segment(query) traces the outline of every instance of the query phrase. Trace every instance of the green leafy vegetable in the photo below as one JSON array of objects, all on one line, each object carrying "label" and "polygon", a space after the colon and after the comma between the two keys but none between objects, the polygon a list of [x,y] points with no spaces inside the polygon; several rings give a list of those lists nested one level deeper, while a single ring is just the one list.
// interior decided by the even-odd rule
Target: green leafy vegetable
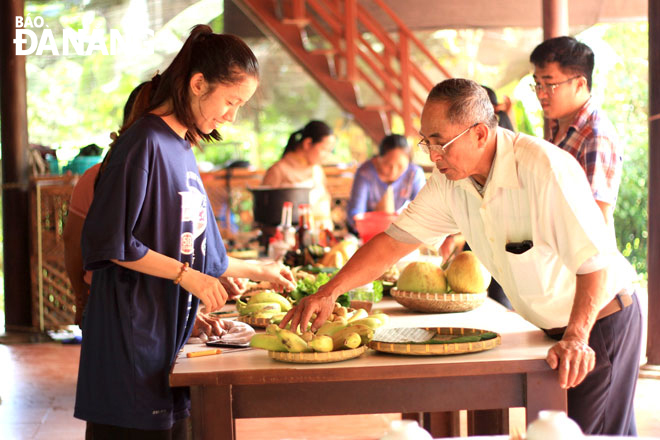
[{"label": "green leafy vegetable", "polygon": [[303,297],[311,295],[317,292],[320,287],[325,284],[331,279],[334,274],[330,274],[321,272],[314,279],[310,278],[302,279],[298,281],[296,289],[291,292],[290,295],[296,302]]},{"label": "green leafy vegetable", "polygon": [[[335,269],[333,273],[319,272],[314,279],[308,278],[302,279],[298,281],[296,289],[288,294],[295,302],[302,298],[316,293],[321,286],[325,284],[333,277],[337,270]],[[350,296],[346,293],[338,297],[337,302],[344,307],[349,307],[351,299],[377,302],[382,300],[383,296],[383,285],[381,281],[377,280],[372,283],[373,287],[373,291],[352,291]]]}]

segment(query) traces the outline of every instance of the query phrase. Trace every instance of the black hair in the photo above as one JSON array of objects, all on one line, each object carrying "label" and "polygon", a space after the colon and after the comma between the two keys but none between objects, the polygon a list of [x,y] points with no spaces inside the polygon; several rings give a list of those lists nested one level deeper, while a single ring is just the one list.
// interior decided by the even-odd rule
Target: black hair
[{"label": "black hair", "polygon": [[391,134],[384,137],[381,141],[379,148],[379,156],[385,156],[388,152],[396,149],[400,149],[407,153],[410,153],[411,149],[406,138],[404,136],[397,134]]},{"label": "black hair", "polygon": [[475,123],[485,123],[491,130],[499,124],[492,105],[484,88],[473,80],[458,78],[452,78],[443,81],[434,86],[428,95],[427,102],[434,101],[446,101],[449,105],[446,116],[451,124],[456,124],[471,125]]},{"label": "black hair", "polygon": [[[131,114],[135,106],[136,101],[142,89],[148,86],[152,86],[150,81],[145,81],[132,90],[124,106],[123,111],[123,115],[122,126],[128,123],[130,119]],[[143,106],[143,110],[146,109],[147,106]]]},{"label": "black hair", "polygon": [[208,25],[196,25],[181,49],[169,66],[160,76],[160,80],[149,106],[144,113],[149,112],[167,103],[171,104],[171,111],[180,123],[187,127],[186,139],[196,146],[202,138],[207,141],[221,139],[220,134],[215,130],[208,134],[203,133],[196,127],[190,103],[189,88],[189,81],[194,74],[201,73],[210,85],[210,90],[206,93],[211,93],[217,84],[233,85],[242,81],[248,76],[258,78],[259,72],[258,60],[248,46],[238,37],[227,34],[215,34]]},{"label": "black hair", "polygon": [[[496,112],[498,119],[498,125],[503,128],[505,128],[509,130],[514,131],[513,125],[508,115],[505,111],[501,110]],[[498,106],[498,102],[496,93],[490,88],[484,85],[481,86],[486,90],[489,99],[493,107]]]},{"label": "black hair", "polygon": [[282,157],[289,153],[297,150],[301,146],[304,139],[310,138],[313,144],[322,141],[324,138],[333,134],[332,128],[322,121],[312,120],[301,129],[291,134],[289,138],[286,146],[282,155]]},{"label": "black hair", "polygon": [[530,56],[530,62],[536,66],[543,67],[547,64],[553,62],[557,62],[561,70],[573,74],[586,77],[588,89],[591,90],[592,84],[592,77],[594,66],[594,54],[590,47],[572,37],[567,36],[563,36],[546,40],[535,48]]}]

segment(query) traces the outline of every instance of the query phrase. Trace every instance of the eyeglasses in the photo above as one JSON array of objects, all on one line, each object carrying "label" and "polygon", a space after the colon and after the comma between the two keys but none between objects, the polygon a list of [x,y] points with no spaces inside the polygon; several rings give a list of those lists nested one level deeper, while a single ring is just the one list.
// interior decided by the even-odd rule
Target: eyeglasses
[{"label": "eyeglasses", "polygon": [[430,144],[428,140],[423,139],[418,142],[418,145],[423,152],[427,154],[433,152],[444,155],[446,152],[447,147],[473,128],[477,126],[480,123],[478,122],[472,125],[450,140],[443,145],[439,144]]},{"label": "eyeglasses", "polygon": [[551,84],[542,84],[536,83],[530,84],[531,90],[537,94],[543,91],[549,95],[553,95],[556,88],[563,84],[567,83],[571,81],[580,77],[581,75],[576,76],[572,77],[560,82]]}]

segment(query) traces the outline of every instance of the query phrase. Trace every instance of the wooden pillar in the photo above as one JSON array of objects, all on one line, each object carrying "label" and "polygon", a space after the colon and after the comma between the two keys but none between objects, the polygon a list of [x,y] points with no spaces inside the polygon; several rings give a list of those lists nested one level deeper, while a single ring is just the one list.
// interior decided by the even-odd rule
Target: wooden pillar
[{"label": "wooden pillar", "polygon": [[648,273],[648,318],[647,351],[648,365],[642,368],[646,370],[655,370],[657,375],[660,376],[660,4],[655,0],[648,0],[649,44],[649,155],[648,236],[647,269]]},{"label": "wooden pillar", "polygon": [[543,0],[543,22],[544,40],[560,36],[570,35],[569,34],[568,5],[567,0]]},{"label": "wooden pillar", "polygon": [[1,118],[2,160],[3,255],[4,267],[5,322],[7,330],[18,329],[26,329],[31,326],[31,311],[29,249],[28,181],[27,149],[28,145],[25,56],[17,56],[14,41],[16,34],[16,16],[24,16],[24,0],[3,0],[0,4],[0,88],[0,114]]},{"label": "wooden pillar", "polygon": [[[569,35],[568,5],[567,0],[542,0],[542,14],[544,41],[556,37]],[[548,120],[544,118],[544,137],[547,139],[549,135],[549,125]]]}]

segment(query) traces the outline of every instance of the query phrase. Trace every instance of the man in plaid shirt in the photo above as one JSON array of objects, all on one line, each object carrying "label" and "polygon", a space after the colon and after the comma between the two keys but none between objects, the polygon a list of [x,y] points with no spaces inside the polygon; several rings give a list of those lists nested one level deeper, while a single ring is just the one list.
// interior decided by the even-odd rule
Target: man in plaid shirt
[{"label": "man in plaid shirt", "polygon": [[534,67],[534,78],[535,82],[532,86],[543,109],[544,115],[550,122],[550,134],[548,140],[573,155],[585,171],[595,199],[603,214],[608,225],[613,228],[613,219],[612,215],[616,202],[622,174],[623,146],[619,143],[614,127],[603,112],[595,104],[591,96],[592,76],[594,65],[594,53],[588,46],[571,37],[564,36],[547,40],[536,47],[529,58]]}]

